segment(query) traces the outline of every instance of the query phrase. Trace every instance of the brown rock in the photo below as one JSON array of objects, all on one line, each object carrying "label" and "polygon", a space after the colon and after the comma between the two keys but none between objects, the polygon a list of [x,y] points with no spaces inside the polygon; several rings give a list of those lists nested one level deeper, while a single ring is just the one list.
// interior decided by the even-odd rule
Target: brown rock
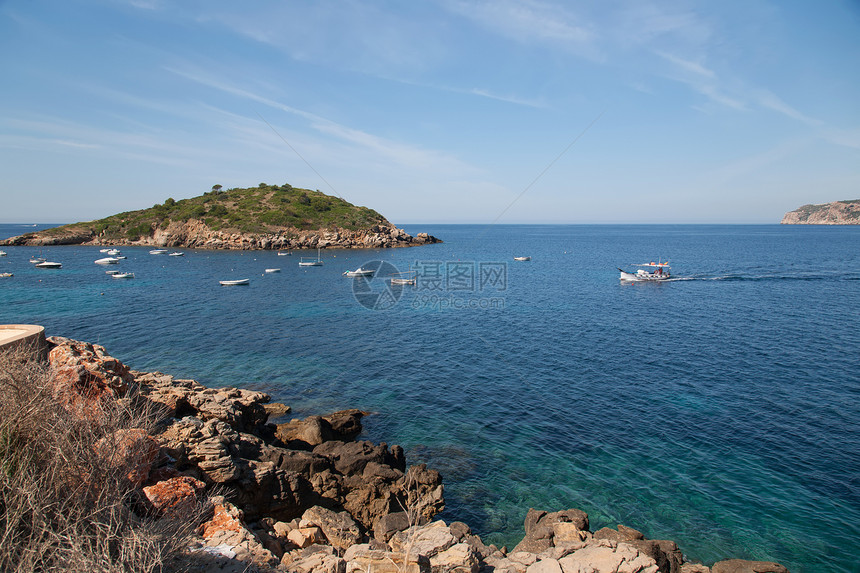
[{"label": "brown rock", "polygon": [[94,420],[101,416],[103,401],[112,401],[125,396],[128,390],[128,385],[133,379],[128,368],[121,362],[107,354],[104,347],[61,337],[51,337],[46,340],[53,347],[48,354],[48,360],[53,372],[54,395],[72,412],[80,418]]},{"label": "brown rock", "polygon": [[513,552],[524,551],[537,554],[554,546],[553,540],[555,533],[553,525],[557,523],[568,523],[572,525],[565,527],[565,539],[569,538],[571,529],[576,529],[586,532],[588,531],[588,517],[586,513],[577,509],[573,509],[557,512],[548,513],[544,511],[539,511],[532,508],[528,512],[524,522],[526,534],[522,541],[514,548]]},{"label": "brown rock", "polygon": [[426,556],[410,553],[407,557],[406,553],[372,549],[367,543],[350,547],[344,555],[344,559],[347,563],[346,573],[372,572],[377,573],[431,573],[430,561]]},{"label": "brown rock", "polygon": [[595,540],[582,548],[558,560],[563,571],[587,571],[595,573],[657,573],[658,568],[654,560],[638,551],[635,547],[625,543],[616,544],[608,540]]},{"label": "brown rock", "polygon": [[430,558],[430,564],[433,573],[477,573],[480,568],[480,560],[473,547],[466,543],[460,543],[452,546],[445,550],[438,553]]},{"label": "brown rock", "polygon": [[189,514],[194,508],[199,496],[205,489],[205,483],[187,476],[171,478],[143,488],[143,492],[154,508],[160,513],[178,517]]},{"label": "brown rock", "polygon": [[326,540],[324,535],[319,527],[301,527],[290,530],[287,534],[287,539],[300,548],[305,548],[314,544],[323,544]]},{"label": "brown rock", "polygon": [[373,526],[373,534],[375,539],[382,542],[387,542],[397,533],[408,529],[411,525],[409,519],[408,513],[404,511],[400,511],[384,515],[377,519]]},{"label": "brown rock", "polygon": [[352,441],[361,433],[362,429],[361,418],[369,413],[356,409],[349,409],[336,412],[326,416],[324,418],[330,425],[332,431],[337,439],[343,441]]},{"label": "brown rock", "polygon": [[134,486],[140,486],[147,480],[153,463],[159,452],[159,443],[142,429],[122,429],[102,438],[96,445],[96,452],[102,464],[107,468],[120,471]]},{"label": "brown rock", "polygon": [[788,573],[788,569],[778,563],[766,561],[754,561],[738,559],[722,560],[715,563],[711,569],[711,573]]},{"label": "brown rock", "polygon": [[333,547],[344,550],[353,545],[360,543],[362,539],[361,531],[350,515],[345,511],[337,513],[322,507],[316,506],[307,510],[302,516],[302,521],[310,523],[320,528],[325,536]]},{"label": "brown rock", "polygon": [[275,435],[283,444],[292,449],[301,449],[310,450],[322,444],[336,439],[336,435],[329,421],[320,416],[311,416],[302,420],[292,420],[291,422],[277,425]]}]

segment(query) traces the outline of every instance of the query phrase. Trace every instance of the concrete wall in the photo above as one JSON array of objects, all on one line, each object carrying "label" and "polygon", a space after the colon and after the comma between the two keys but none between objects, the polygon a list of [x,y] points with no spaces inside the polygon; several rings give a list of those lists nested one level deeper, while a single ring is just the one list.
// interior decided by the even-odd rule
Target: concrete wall
[{"label": "concrete wall", "polygon": [[23,348],[30,350],[38,354],[40,358],[45,359],[47,356],[47,345],[44,332],[44,327],[37,325],[30,325],[9,324],[0,326],[0,352],[14,349]]}]

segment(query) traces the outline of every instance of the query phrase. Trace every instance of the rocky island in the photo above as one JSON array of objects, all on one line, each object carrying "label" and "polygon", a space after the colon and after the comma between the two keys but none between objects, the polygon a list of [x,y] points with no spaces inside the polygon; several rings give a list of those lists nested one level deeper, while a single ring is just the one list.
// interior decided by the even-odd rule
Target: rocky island
[{"label": "rocky island", "polygon": [[860,224],[860,199],[856,200],[847,200],[815,205],[809,204],[787,213],[783,217],[781,224],[808,224],[831,225],[845,225]]},{"label": "rocky island", "polygon": [[243,250],[258,249],[385,248],[420,245],[441,242],[424,232],[413,236],[398,228],[377,212],[366,207],[358,207],[340,198],[327,195],[319,191],[261,183],[258,187],[222,190],[220,184],[201,196],[177,201],[171,198],[148,209],[121,213],[102,219],[71,224],[0,240],[0,245],[11,246],[93,245],[104,246],[121,246],[134,245],[163,247]]},{"label": "rocky island", "polygon": [[[45,338],[29,359],[0,346],[0,405],[4,408],[0,422],[0,478],[5,493],[20,487],[29,462],[42,468],[32,476],[40,489],[30,491],[18,512],[15,496],[4,496],[5,527],[19,543],[39,542],[38,551],[15,545],[0,553],[1,570],[194,571],[333,573],[788,573],[778,563],[729,559],[709,566],[688,562],[674,541],[647,539],[641,532],[623,525],[591,531],[587,513],[578,509],[555,511],[530,509],[525,517],[525,537],[513,548],[486,545],[465,523],[433,520],[444,507],[442,476],[424,465],[408,466],[402,448],[357,440],[365,412],[355,409],[275,423],[291,410],[263,393],[229,386],[216,389],[161,373],[133,371],[98,345],[57,337]],[[47,409],[34,412],[39,424],[53,412],[60,414],[50,433],[29,429],[35,403]],[[82,501],[64,507],[39,509],[40,494],[64,504],[79,495]],[[108,504],[104,475],[115,475],[116,501]],[[61,449],[66,431],[71,434],[77,457]],[[70,527],[67,515],[80,505],[83,519]],[[56,448],[59,464],[38,462]],[[61,530],[74,529],[72,540],[56,534],[58,519]],[[29,406],[22,409],[11,399],[16,396]],[[111,527],[98,527],[104,515]],[[34,525],[41,520],[49,521],[41,530]],[[88,508],[90,498],[97,499],[92,512]],[[59,487],[59,498],[47,494]]]}]

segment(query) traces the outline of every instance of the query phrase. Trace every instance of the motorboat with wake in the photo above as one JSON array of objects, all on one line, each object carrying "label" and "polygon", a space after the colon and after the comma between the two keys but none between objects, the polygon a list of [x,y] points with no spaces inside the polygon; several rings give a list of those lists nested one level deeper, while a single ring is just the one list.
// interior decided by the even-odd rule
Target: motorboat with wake
[{"label": "motorboat with wake", "polygon": [[648,263],[635,265],[639,267],[644,267],[638,269],[634,272],[629,272],[619,268],[620,276],[620,280],[624,281],[647,282],[656,282],[668,280],[671,276],[669,271],[670,267],[668,261],[664,262],[656,262],[652,261]]}]

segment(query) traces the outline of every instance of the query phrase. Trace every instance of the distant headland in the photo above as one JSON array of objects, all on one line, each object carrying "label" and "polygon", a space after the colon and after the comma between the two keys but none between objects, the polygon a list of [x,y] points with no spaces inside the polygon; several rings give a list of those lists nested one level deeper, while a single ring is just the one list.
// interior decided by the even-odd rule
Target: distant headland
[{"label": "distant headland", "polygon": [[781,224],[808,224],[831,225],[853,225],[860,224],[860,199],[855,200],[846,200],[814,205],[810,204],[801,207],[784,215]]},{"label": "distant headland", "polygon": [[238,250],[263,249],[362,248],[386,248],[419,245],[442,242],[426,233],[419,233],[414,237],[394,225],[373,209],[354,205],[340,198],[327,195],[319,191],[260,183],[257,187],[222,190],[220,185],[213,186],[212,190],[200,196],[177,201],[171,198],[148,209],[120,213],[103,219],[76,223],[25,234],[0,241],[0,245],[10,246],[91,245],[127,245]]}]

